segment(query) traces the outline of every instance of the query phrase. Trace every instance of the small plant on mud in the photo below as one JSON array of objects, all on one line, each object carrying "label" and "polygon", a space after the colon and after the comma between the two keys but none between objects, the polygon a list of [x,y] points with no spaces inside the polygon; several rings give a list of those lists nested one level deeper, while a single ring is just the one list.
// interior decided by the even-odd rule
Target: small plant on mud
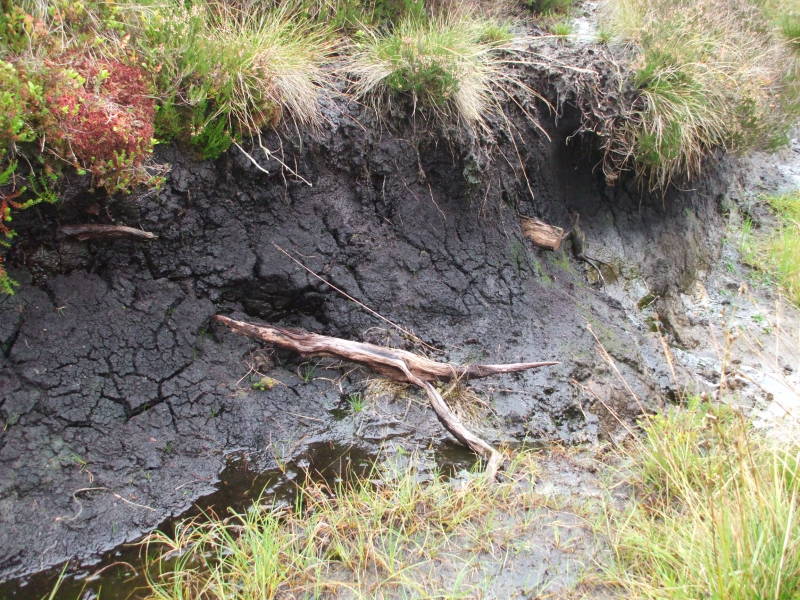
[{"label": "small plant on mud", "polygon": [[262,376],[257,379],[251,383],[251,389],[259,391],[268,391],[272,389],[277,385],[282,383],[277,380],[271,377],[267,376]]},{"label": "small plant on mud", "polygon": [[609,30],[600,29],[597,34],[597,42],[601,44],[609,44],[613,39],[613,35]]},{"label": "small plant on mud", "polygon": [[361,412],[365,406],[365,401],[363,395],[360,393],[352,393],[348,395],[347,401],[353,413],[357,413]]},{"label": "small plant on mud", "polygon": [[564,38],[572,34],[573,30],[572,24],[566,21],[561,21],[554,24],[550,27],[550,31],[556,36]]},{"label": "small plant on mud", "polygon": [[314,379],[316,377],[317,369],[319,365],[315,362],[305,362],[299,366],[298,373],[302,381],[306,384],[311,383]]}]

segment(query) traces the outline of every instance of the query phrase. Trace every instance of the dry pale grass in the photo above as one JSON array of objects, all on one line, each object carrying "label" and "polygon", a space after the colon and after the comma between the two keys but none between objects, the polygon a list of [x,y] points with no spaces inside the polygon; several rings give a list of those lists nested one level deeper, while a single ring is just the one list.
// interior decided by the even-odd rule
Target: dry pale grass
[{"label": "dry pale grass", "polygon": [[353,45],[346,70],[352,83],[351,90],[356,97],[371,103],[380,114],[387,114],[397,94],[408,94],[412,99],[414,110],[428,113],[441,122],[450,123],[459,122],[471,129],[488,130],[489,116],[502,114],[502,102],[513,89],[539,98],[537,93],[525,85],[511,66],[521,58],[510,54],[520,45],[503,23],[482,14],[469,5],[450,5],[447,10],[425,19],[416,18],[404,19],[390,31],[371,29],[362,30]]},{"label": "dry pale grass", "polygon": [[672,0],[614,0],[609,3],[608,27],[637,49],[634,82],[640,91],[640,98],[619,133],[623,142],[611,159],[619,166],[635,162],[637,170],[652,188],[665,189],[673,180],[699,175],[709,154],[719,148],[735,151],[772,144],[792,122],[797,90],[792,80],[797,58],[763,10],[748,0],[701,0],[689,3]]}]

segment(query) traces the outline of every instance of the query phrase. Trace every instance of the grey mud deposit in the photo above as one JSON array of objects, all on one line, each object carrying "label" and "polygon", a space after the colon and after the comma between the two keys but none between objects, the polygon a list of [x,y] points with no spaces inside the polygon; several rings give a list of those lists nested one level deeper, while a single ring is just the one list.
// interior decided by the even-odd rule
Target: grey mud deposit
[{"label": "grey mud deposit", "polygon": [[[304,328],[324,334],[413,348],[396,332],[295,265],[273,246],[279,244],[332,283],[441,350],[438,360],[469,361],[560,360],[557,367],[484,381],[477,387],[495,411],[471,425],[490,441],[583,442],[614,434],[615,425],[602,403],[627,416],[639,410],[597,351],[590,326],[641,398],[672,393],[676,384],[663,362],[658,339],[636,305],[650,294],[668,318],[675,300],[716,257],[722,225],[718,199],[725,191],[725,165],[717,165],[689,191],[671,191],[666,197],[646,195],[628,178],[609,188],[594,167],[598,160],[593,135],[570,136],[581,126],[580,100],[568,78],[555,69],[532,74],[532,85],[559,95],[560,118],[541,106],[534,108],[550,138],[510,108],[518,140],[499,130],[494,141],[471,138],[449,141],[404,114],[393,115],[382,125],[350,103],[329,101],[320,132],[265,136],[263,144],[312,185],[307,185],[257,148],[249,148],[269,176],[234,149],[215,162],[198,162],[174,148],[160,148],[158,158],[173,165],[165,188],[150,197],[105,202],[80,193],[58,206],[29,212],[18,228],[35,242],[19,248],[13,276],[23,283],[18,293],[0,303],[0,581],[21,577],[67,561],[90,562],[106,551],[136,539],[216,489],[228,456],[235,451],[263,471],[304,460],[312,449],[331,444],[373,454],[383,447],[429,448],[450,438],[423,403],[375,399],[358,415],[349,408],[349,394],[362,393],[368,373],[328,362],[304,362],[210,324],[215,313]],[[568,228],[571,210],[580,213],[589,254],[612,265],[605,288],[565,250],[555,253],[536,248],[520,235],[519,213]],[[93,221],[137,226],[159,235],[154,242],[52,242],[56,226]],[[265,392],[251,388],[261,373],[281,382]]]}]

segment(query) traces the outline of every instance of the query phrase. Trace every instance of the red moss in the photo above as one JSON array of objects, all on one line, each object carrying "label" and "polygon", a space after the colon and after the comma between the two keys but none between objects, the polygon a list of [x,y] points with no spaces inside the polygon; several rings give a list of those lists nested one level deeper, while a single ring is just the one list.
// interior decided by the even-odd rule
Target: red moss
[{"label": "red moss", "polygon": [[0,235],[9,238],[13,236],[13,231],[4,223],[11,220],[11,208],[20,209],[24,206],[14,200],[21,195],[22,190],[18,190],[13,192],[5,193],[0,192]]},{"label": "red moss", "polygon": [[50,132],[67,158],[91,172],[107,187],[125,187],[130,181],[130,173],[140,167],[151,152],[154,129],[155,103],[149,92],[145,74],[142,69],[111,60],[97,60],[84,56],[68,56],[59,61],[60,67],[53,71],[54,81],[45,99],[54,120],[54,131]]}]

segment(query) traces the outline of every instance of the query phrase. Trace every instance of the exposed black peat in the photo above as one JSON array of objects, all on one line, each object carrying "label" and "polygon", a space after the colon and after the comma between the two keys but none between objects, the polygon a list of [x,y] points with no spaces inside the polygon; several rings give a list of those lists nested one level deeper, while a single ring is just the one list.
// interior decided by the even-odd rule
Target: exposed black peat
[{"label": "exposed black peat", "polygon": [[[279,464],[296,464],[328,444],[373,455],[389,443],[424,449],[449,437],[423,403],[386,399],[362,414],[348,413],[342,398],[363,390],[368,373],[325,362],[306,362],[230,333],[209,320],[217,312],[411,349],[411,342],[289,261],[273,244],[294,252],[315,272],[438,348],[440,358],[456,362],[558,360],[559,366],[484,382],[481,389],[495,411],[478,426],[486,440],[577,443],[609,434],[615,427],[601,403],[624,415],[640,410],[596,351],[590,326],[642,399],[674,391],[675,383],[661,357],[660,343],[636,305],[645,296],[652,297],[666,326],[676,317],[673,300],[716,255],[723,229],[719,203],[727,184],[725,163],[710,165],[706,176],[691,188],[650,196],[628,177],[609,188],[595,166],[599,159],[593,133],[574,134],[587,125],[585,83],[557,68],[531,75],[531,85],[546,92],[560,108],[557,116],[543,106],[535,107],[548,138],[522,115],[509,108],[516,139],[498,127],[495,140],[443,137],[403,114],[379,126],[374,116],[342,100],[328,102],[325,125],[317,132],[269,134],[263,142],[311,186],[255,150],[267,175],[235,149],[215,162],[198,162],[172,146],[158,150],[159,159],[173,165],[166,187],[151,196],[108,201],[94,218],[142,228],[158,235],[155,241],[47,241],[58,226],[88,221],[81,209],[96,200],[76,192],[69,202],[30,210],[16,226],[29,242],[18,250],[10,274],[23,283],[17,295],[0,300],[0,523],[0,580],[19,578],[71,561],[86,564],[180,515],[217,488],[232,450],[246,453],[269,479]],[[618,278],[604,287],[592,281],[593,272],[568,256],[536,248],[520,234],[518,215],[528,215],[567,228],[574,212],[580,213],[589,253],[612,265]],[[586,54],[597,75],[592,84],[604,91],[617,89],[601,59]],[[267,391],[252,386],[263,374],[280,382]],[[240,495],[242,487],[232,484],[219,494]]]}]

